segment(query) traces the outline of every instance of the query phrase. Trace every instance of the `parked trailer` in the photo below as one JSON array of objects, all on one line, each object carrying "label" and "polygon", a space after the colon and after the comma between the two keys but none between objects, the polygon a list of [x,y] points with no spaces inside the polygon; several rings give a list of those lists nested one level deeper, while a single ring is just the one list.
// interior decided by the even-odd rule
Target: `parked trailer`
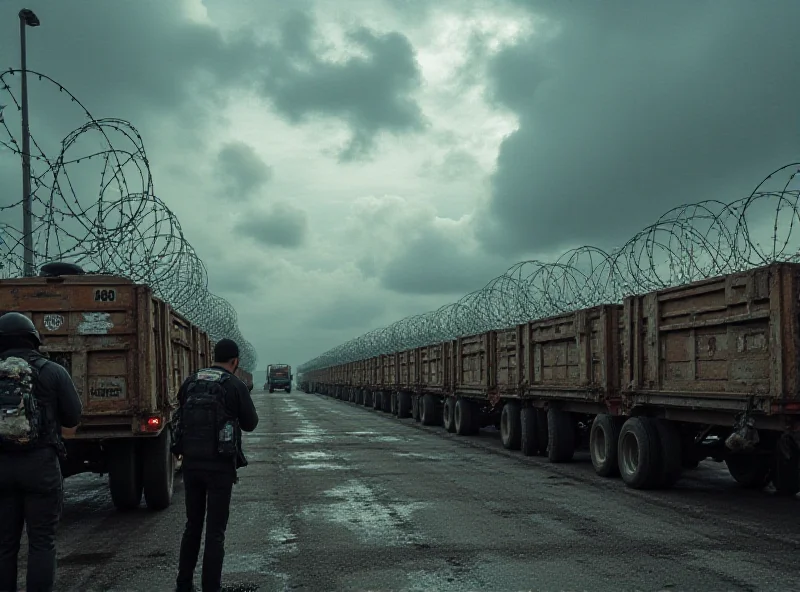
[{"label": "parked trailer", "polygon": [[407,408],[414,419],[428,425],[442,424],[445,429],[464,436],[477,434],[480,428],[493,424],[500,429],[503,446],[531,455],[546,455],[551,462],[570,462],[579,446],[587,445],[597,474],[608,477],[620,475],[627,486],[639,489],[672,487],[684,471],[707,459],[725,462],[733,478],[745,488],[762,488],[772,482],[778,492],[792,495],[800,491],[800,375],[800,264],[782,263],[626,298],[622,304],[609,304],[411,350],[365,360],[366,366],[378,369],[367,384],[353,386],[344,366],[305,372],[303,390],[343,397],[354,388],[365,391],[359,400],[381,400],[372,406],[405,418]]},{"label": "parked trailer", "polygon": [[177,393],[183,381],[190,373],[211,363],[211,343],[207,335],[155,296],[149,286],[136,284],[124,278],[104,275],[66,275],[62,276],[0,280],[0,312],[18,311],[32,319],[43,338],[42,350],[70,373],[83,403],[83,413],[75,436],[65,437],[66,457],[61,462],[64,477],[86,472],[109,474],[109,486],[114,506],[123,510],[139,507],[143,493],[149,508],[159,510],[170,506],[177,463],[170,451],[168,428],[177,405]]}]

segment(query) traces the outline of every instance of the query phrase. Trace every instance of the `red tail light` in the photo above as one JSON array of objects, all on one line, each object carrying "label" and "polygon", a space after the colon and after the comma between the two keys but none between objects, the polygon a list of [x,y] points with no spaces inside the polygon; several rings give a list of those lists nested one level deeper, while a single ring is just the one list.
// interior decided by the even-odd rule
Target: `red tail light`
[{"label": "red tail light", "polygon": [[157,416],[152,416],[144,419],[141,426],[141,431],[146,432],[158,432],[162,427],[162,421],[161,417]]}]

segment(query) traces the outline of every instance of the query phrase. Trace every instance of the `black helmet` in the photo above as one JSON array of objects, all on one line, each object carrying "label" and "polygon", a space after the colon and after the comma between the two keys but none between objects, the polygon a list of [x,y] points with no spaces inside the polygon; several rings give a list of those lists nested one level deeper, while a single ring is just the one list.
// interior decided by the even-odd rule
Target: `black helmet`
[{"label": "black helmet", "polygon": [[0,317],[0,338],[15,337],[25,337],[33,339],[36,346],[41,345],[41,338],[39,333],[32,321],[23,314],[16,312],[8,312]]}]

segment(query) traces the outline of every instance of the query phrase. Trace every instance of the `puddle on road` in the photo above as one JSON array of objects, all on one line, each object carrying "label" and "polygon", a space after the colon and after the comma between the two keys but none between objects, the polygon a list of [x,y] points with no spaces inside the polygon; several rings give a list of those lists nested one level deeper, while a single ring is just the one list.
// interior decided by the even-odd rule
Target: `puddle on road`
[{"label": "puddle on road", "polygon": [[308,470],[348,470],[351,468],[343,465],[323,463],[307,463],[300,465],[293,465],[289,467],[293,469]]},{"label": "puddle on road", "polygon": [[310,521],[319,518],[346,528],[355,534],[362,542],[390,546],[403,546],[421,542],[421,536],[408,531],[411,525],[411,517],[413,513],[429,505],[423,502],[385,503],[379,500],[375,492],[367,485],[357,480],[353,480],[343,485],[325,492],[325,496],[337,500],[329,504],[314,504],[303,509],[301,516]]},{"label": "puddle on road", "polygon": [[457,457],[451,454],[425,454],[413,452],[392,452],[393,456],[404,458],[409,458],[430,461],[438,461],[455,460]]},{"label": "puddle on road", "polygon": [[300,437],[294,438],[287,440],[287,443],[294,444],[311,444],[322,443],[322,437],[315,437],[309,436],[307,437]]},{"label": "puddle on road", "polygon": [[322,451],[307,451],[303,452],[293,452],[289,455],[294,459],[301,460],[315,460],[333,458],[333,455],[330,453]]}]

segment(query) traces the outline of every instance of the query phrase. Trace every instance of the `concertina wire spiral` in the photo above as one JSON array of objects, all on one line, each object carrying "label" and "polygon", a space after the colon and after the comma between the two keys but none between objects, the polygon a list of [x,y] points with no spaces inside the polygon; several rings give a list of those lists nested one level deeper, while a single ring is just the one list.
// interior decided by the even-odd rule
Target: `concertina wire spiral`
[{"label": "concertina wire spiral", "polygon": [[[228,337],[239,344],[242,368],[250,372],[255,369],[257,357],[254,347],[240,334],[236,312],[229,302],[209,292],[206,268],[184,235],[177,217],[155,193],[147,156],[140,134],[131,123],[116,118],[95,119],[78,99],[49,76],[28,69],[28,76],[53,85],[83,111],[86,122],[63,138],[60,153],[54,159],[47,155],[31,132],[31,179],[34,256],[36,262],[69,261],[80,265],[89,273],[106,273],[128,278],[135,282],[149,285],[157,296],[167,302],[191,322],[208,333],[213,341]],[[0,273],[0,278],[23,277],[23,233],[17,228],[4,222],[8,210],[21,219],[21,201],[0,206]],[[88,204],[77,196],[75,175],[70,174],[77,164],[89,161],[102,164],[99,195]],[[18,156],[22,155],[21,145],[8,128],[7,113],[0,120],[1,146]],[[21,107],[7,80],[23,71],[10,69],[0,74],[0,87],[19,111]],[[91,135],[96,149],[81,153]],[[132,170],[138,177],[129,181]]]},{"label": "concertina wire spiral", "polygon": [[[773,263],[800,261],[800,244],[794,231],[800,220],[798,206],[800,198],[800,162],[780,167],[763,180],[750,196],[730,203],[708,200],[671,209],[616,250],[609,252],[588,245],[567,251],[553,263],[531,260],[518,263],[480,289],[466,295],[456,302],[426,313],[407,317],[386,327],[373,330],[332,349],[298,367],[298,374],[442,342],[487,331],[508,328],[523,323],[598,305],[621,302],[625,296],[644,293]],[[769,228],[763,235],[771,234],[770,241],[764,245],[751,235],[751,228],[760,224]],[[766,190],[767,182],[776,189]]]}]

